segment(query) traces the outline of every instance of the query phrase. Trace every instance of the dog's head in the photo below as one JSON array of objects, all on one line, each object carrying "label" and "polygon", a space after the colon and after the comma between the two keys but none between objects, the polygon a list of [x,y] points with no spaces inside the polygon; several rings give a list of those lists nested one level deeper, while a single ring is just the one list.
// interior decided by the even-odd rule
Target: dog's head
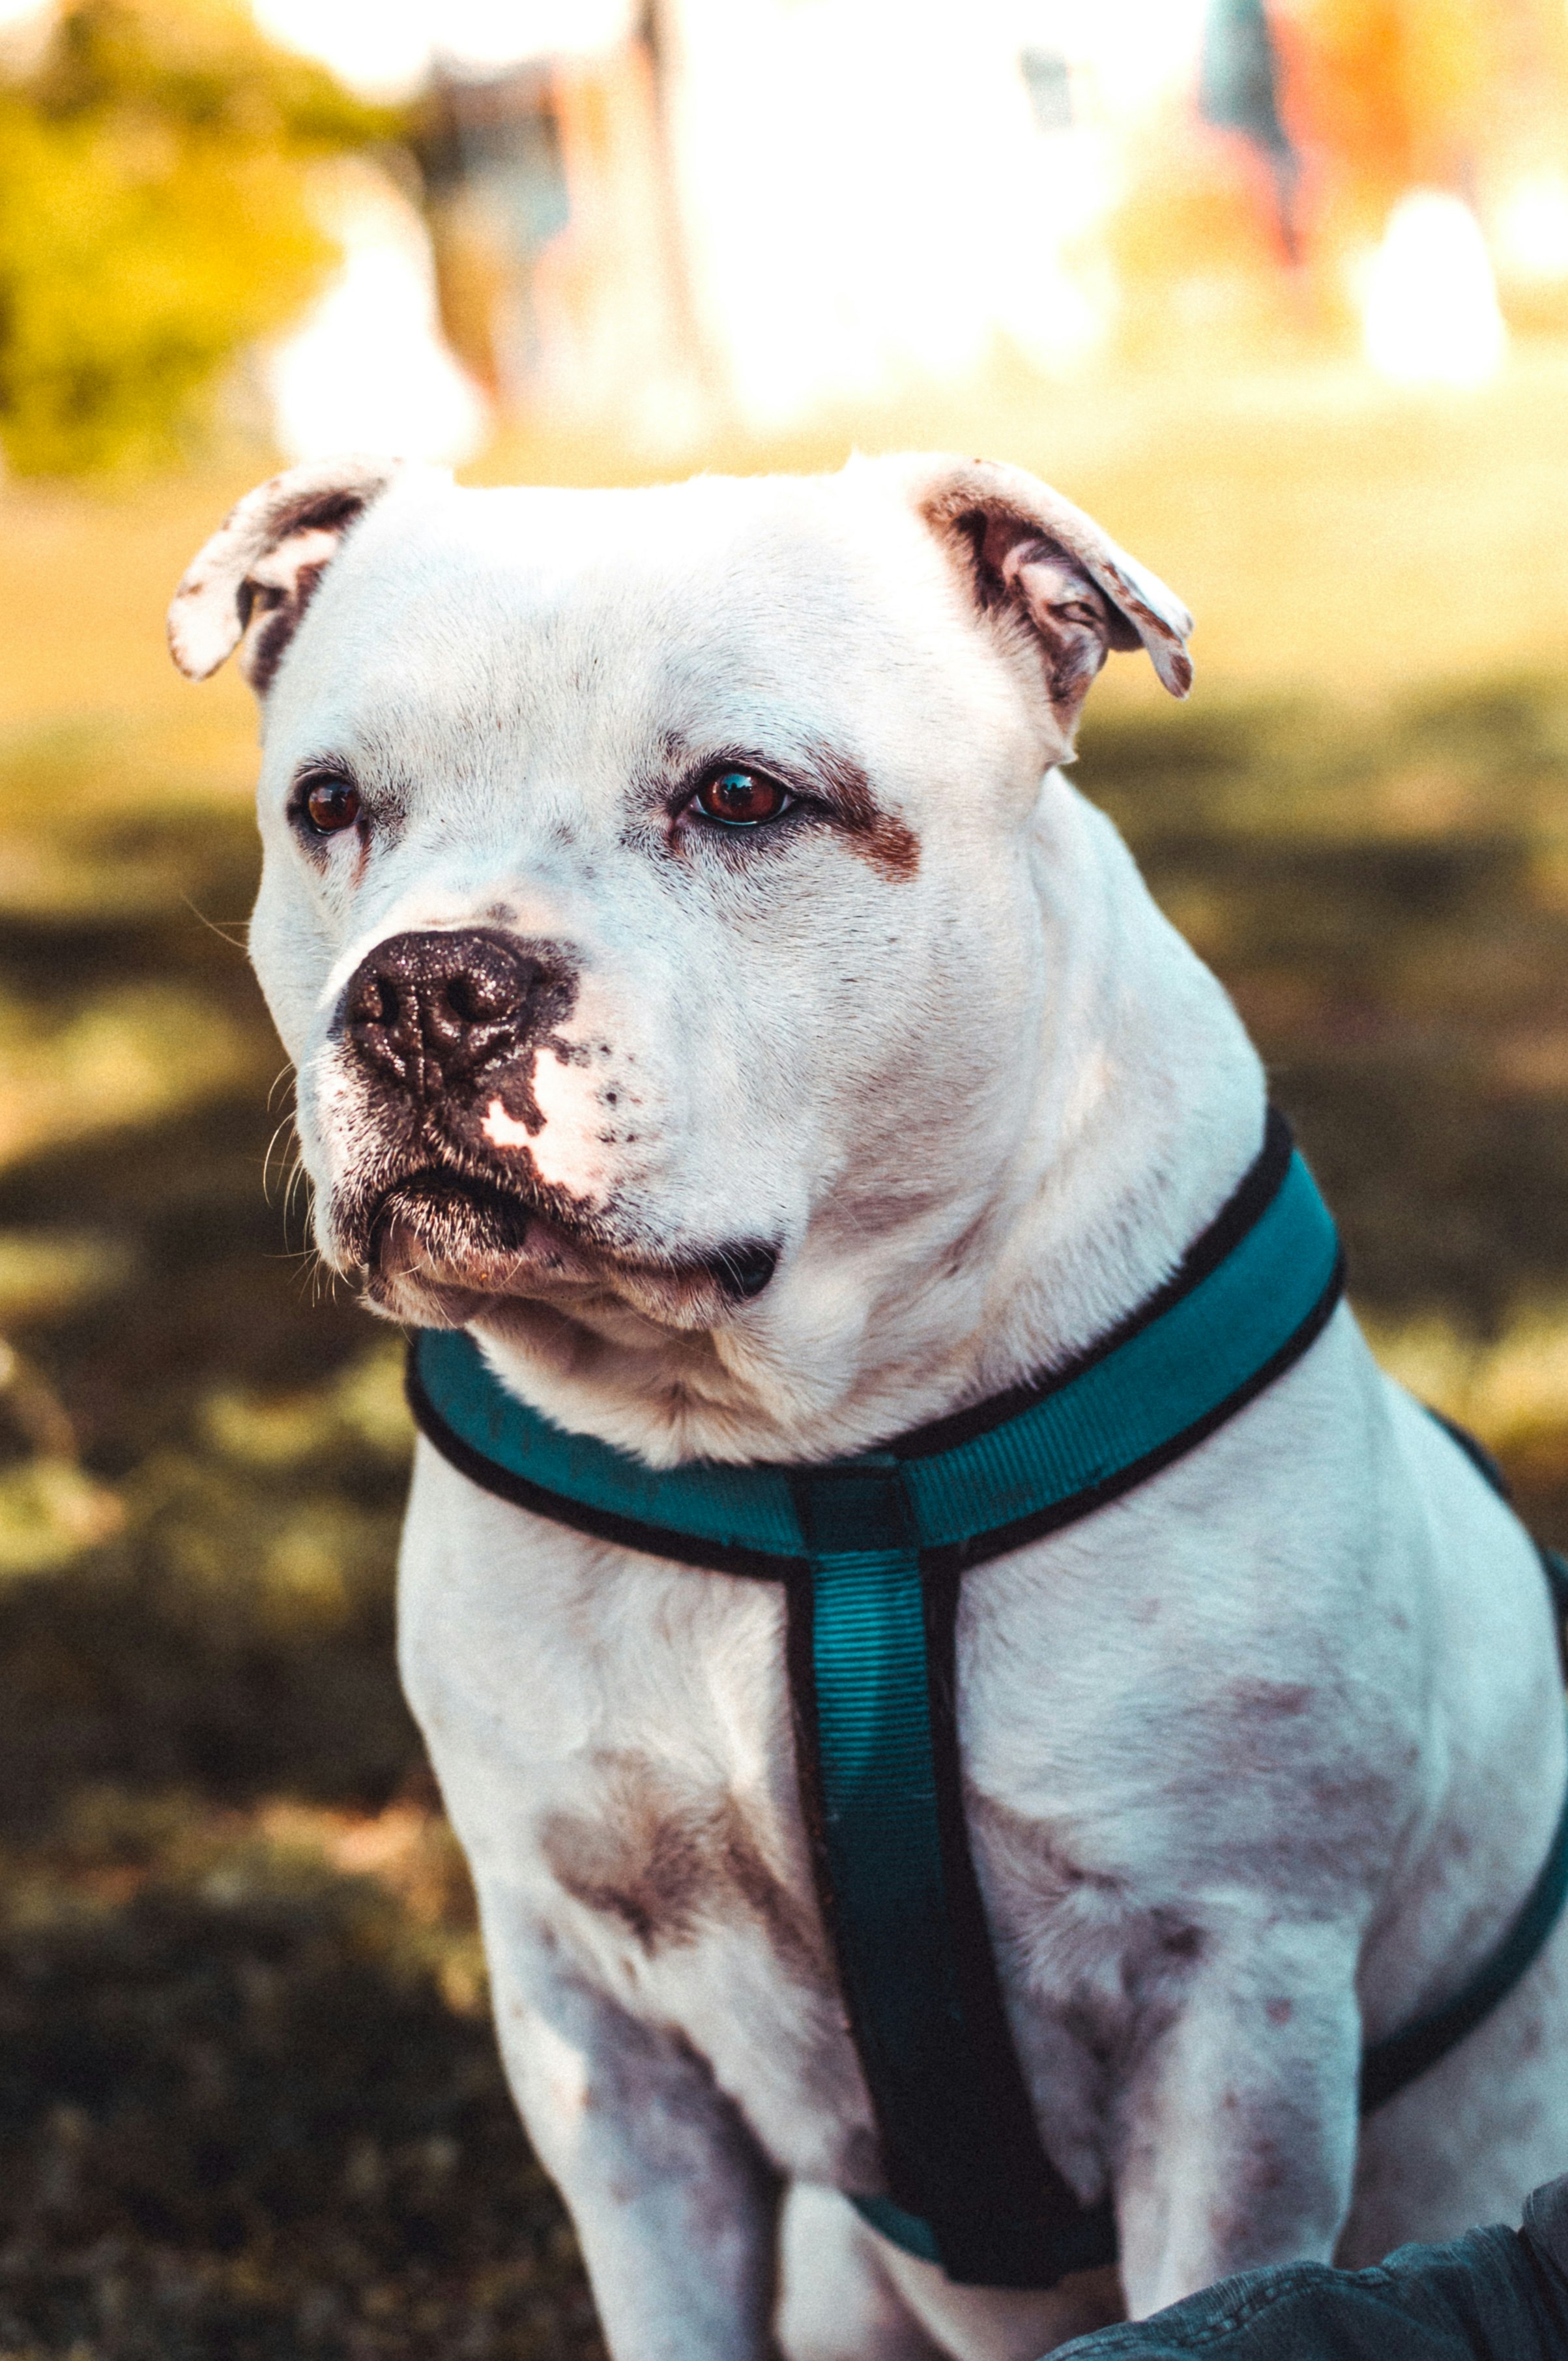
[{"label": "dog's head", "polygon": [[[263,877],[251,948],[300,1082],[299,1121],[323,1255],[398,1320],[476,1326],[515,1368],[591,1389],[620,1382],[679,1423],[680,1404],[712,1408],[702,1448],[743,1448],[721,1407],[743,1366],[821,1405],[840,1389],[845,1340],[863,1329],[892,1274],[953,1254],[1017,1148],[1021,1076],[1049,982],[1029,851],[1044,773],[1069,752],[1081,701],[1110,649],[1145,646],[1174,694],[1189,686],[1186,611],[1069,502],[1011,467],[927,457],[857,461],[832,478],[714,480],[634,491],[463,490],[435,471],[353,461],[294,469],[249,495],[192,565],[170,611],[175,661],[200,678],[235,651],[263,704]],[[610,1431],[651,1447],[647,1418],[630,1415]]]}]

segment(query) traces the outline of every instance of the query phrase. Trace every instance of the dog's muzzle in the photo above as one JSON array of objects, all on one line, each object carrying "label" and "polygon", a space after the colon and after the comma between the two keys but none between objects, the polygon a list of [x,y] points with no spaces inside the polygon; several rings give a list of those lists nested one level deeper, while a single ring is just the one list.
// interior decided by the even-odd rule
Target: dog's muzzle
[{"label": "dog's muzzle", "polygon": [[541,1180],[521,1137],[499,1152],[488,1127],[499,1108],[522,1135],[536,1135],[545,1124],[532,1084],[535,1056],[550,1048],[564,1052],[558,1031],[577,1000],[577,965],[567,947],[472,928],[402,932],[375,946],[350,978],[340,1003],[337,1037],[360,1081],[372,1140],[333,1194],[333,1228],[345,1257],[368,1270],[373,1298],[387,1302],[411,1274],[451,1299],[447,1309],[466,1319],[475,1293],[532,1294],[609,1287],[680,1325],[706,1324],[728,1305],[753,1301],[771,1284],[780,1256],[775,1242],[742,1236],[685,1252],[638,1234],[610,1209],[590,1206]]}]

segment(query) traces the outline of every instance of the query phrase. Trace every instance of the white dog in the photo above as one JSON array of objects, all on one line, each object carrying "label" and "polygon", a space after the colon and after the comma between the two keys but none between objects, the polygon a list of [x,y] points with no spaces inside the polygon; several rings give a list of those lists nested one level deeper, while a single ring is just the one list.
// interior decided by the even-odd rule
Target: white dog
[{"label": "white dog", "polygon": [[[635,491],[462,490],[436,473],[360,461],[298,468],[251,494],[194,562],[170,610],[176,661],[199,678],[236,648],[265,711],[255,963],[299,1077],[299,1118],[323,1256],[395,1321],[472,1330],[516,1397],[652,1465],[843,1458],[1063,1364],[1165,1281],[1259,1152],[1265,1079],[1223,991],[1157,911],[1114,830],[1062,776],[1083,697],[1109,649],[1144,645],[1176,694],[1190,683],[1181,605],[1063,500],[1012,468],[929,457],[856,461],[832,478],[718,480]],[[1014,2036],[1048,2154],[1083,2202],[1113,2193],[1122,2263],[1038,2293],[960,2287],[868,2229],[844,2198],[880,2188],[877,2135],[816,1900],[789,1734],[780,1587],[591,1540],[493,1497],[421,1444],[401,1568],[401,1669],[477,1883],[500,2042],[529,2133],[570,2204],[616,2361],[894,2361],[928,2353],[1020,2361],[1127,2308],[1140,2315],[1232,2271],[1288,2257],[1368,2258],[1504,2214],[1568,2159],[1568,1938],[1561,1931],[1484,2026],[1357,2134],[1358,2051],[1457,1989],[1508,1930],[1549,1849],[1568,1772],[1562,1691],[1546,1585],[1521,1530],[1431,1420],[1380,1376],[1343,1307],[1290,1369],[1207,1440],[1116,1503],[968,1575],[956,1634],[965,1810]]]}]

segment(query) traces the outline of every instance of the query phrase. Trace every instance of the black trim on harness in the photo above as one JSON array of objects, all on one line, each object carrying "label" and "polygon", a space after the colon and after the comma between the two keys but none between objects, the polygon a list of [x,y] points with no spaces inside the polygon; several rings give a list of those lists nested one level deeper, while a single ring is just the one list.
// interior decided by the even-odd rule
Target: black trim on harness
[{"label": "black trim on harness", "polygon": [[1277,1108],[1267,1108],[1263,1144],[1256,1158],[1207,1228],[1190,1246],[1171,1277],[1112,1328],[1049,1374],[1027,1378],[970,1408],[935,1420],[894,1438],[888,1447],[901,1459],[929,1456],[988,1432],[1057,1392],[1161,1316],[1212,1272],[1257,1221],[1283,1184],[1295,1148],[1288,1124]]},{"label": "black trim on harness", "polygon": [[[407,1398],[416,1426],[450,1464],[488,1491],[530,1511],[587,1534],[666,1561],[751,1578],[792,1580],[808,1571],[809,1559],[723,1543],[600,1509],[540,1486],[477,1450],[452,1428],[430,1399],[419,1373],[416,1349],[411,1349],[404,1378]],[[1215,1433],[1300,1358],[1326,1325],[1343,1294],[1343,1256],[1314,1308],[1290,1337],[1249,1379],[1217,1406],[1145,1457],[1056,1503],[952,1546],[958,1569],[967,1570],[1078,1521],[1147,1480]],[[1064,1378],[1028,1392],[1025,1409],[1053,1390]],[[1000,1422],[988,1421],[972,1431],[982,1433]]]}]

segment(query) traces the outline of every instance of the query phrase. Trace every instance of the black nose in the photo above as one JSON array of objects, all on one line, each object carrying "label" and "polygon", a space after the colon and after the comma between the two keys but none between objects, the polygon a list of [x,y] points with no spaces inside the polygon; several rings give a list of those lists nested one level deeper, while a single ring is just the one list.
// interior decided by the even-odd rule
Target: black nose
[{"label": "black nose", "polygon": [[513,944],[501,936],[477,929],[402,933],[378,944],[357,969],[345,989],[342,1016],[346,1036],[361,1061],[416,1100],[456,1092],[566,1013],[573,996],[570,970],[563,958]]}]

